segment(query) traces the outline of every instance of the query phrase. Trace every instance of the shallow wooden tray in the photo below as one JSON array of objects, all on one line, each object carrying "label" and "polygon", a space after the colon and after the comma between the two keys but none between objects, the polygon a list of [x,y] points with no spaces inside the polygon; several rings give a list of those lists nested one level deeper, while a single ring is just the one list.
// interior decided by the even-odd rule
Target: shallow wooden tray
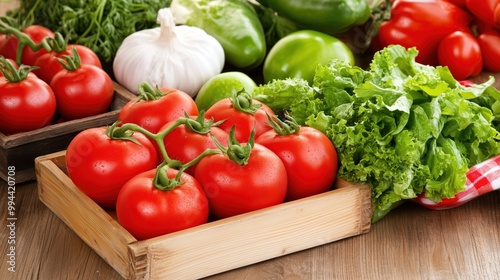
[{"label": "shallow wooden tray", "polygon": [[131,279],[192,279],[201,278],[338,240],[368,232],[371,225],[371,191],[366,185],[357,186],[353,185],[335,189],[326,193],[229,218],[213,221],[200,226],[150,239],[138,241],[118,223],[114,211],[107,211],[100,207],[78,189],[67,175],[65,165],[65,150],[55,153],[39,157],[35,159],[39,198],[50,209],[85,242],[124,278]]},{"label": "shallow wooden tray", "polygon": [[94,116],[74,120],[48,126],[28,132],[19,133],[11,135],[7,135],[0,133],[0,178],[7,181],[7,172],[9,166],[14,166],[16,175],[15,179],[17,183],[33,180],[36,178],[34,162],[35,158],[42,155],[53,153],[57,151],[65,150],[67,146],[76,134],[85,129],[98,126],[108,125],[116,121],[120,110],[127,102],[136,96],[115,82],[114,84],[115,92],[113,101],[108,112]]}]

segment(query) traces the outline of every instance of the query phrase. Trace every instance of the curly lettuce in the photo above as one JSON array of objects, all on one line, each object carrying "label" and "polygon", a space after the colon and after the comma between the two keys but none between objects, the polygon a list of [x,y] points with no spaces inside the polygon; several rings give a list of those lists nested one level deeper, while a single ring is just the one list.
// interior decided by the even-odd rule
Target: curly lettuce
[{"label": "curly lettuce", "polygon": [[493,78],[481,85],[470,88],[459,85],[446,67],[433,67],[416,63],[415,58],[418,53],[415,48],[407,49],[400,46],[390,46],[376,53],[368,70],[335,59],[328,65],[318,65],[313,85],[309,86],[301,79],[276,80],[258,87],[254,93],[254,97],[264,102],[278,112],[287,111],[301,124],[317,128],[329,137],[337,149],[340,164],[337,176],[352,182],[367,182],[371,187],[374,210],[372,222],[376,222],[407,199],[411,199],[425,191],[425,195],[434,201],[452,197],[465,188],[466,173],[469,167],[500,153],[500,134],[494,125],[495,116],[489,104],[496,104],[499,92],[491,86],[494,82]]}]

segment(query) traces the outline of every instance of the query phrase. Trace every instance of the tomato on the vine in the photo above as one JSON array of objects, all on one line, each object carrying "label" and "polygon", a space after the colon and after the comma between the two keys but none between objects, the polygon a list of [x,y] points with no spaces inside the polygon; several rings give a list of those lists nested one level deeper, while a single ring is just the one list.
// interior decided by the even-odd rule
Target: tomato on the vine
[{"label": "tomato on the vine", "polygon": [[222,153],[205,156],[199,161],[195,171],[195,177],[203,187],[208,198],[211,212],[215,217],[224,218],[279,204],[284,201],[287,189],[287,175],[285,166],[279,157],[269,149],[259,144],[253,142],[253,135],[250,136],[251,141],[242,146],[234,138],[234,130],[231,130],[227,150]]},{"label": "tomato on the vine", "polygon": [[[227,146],[228,142],[228,133],[216,126],[213,126],[213,121],[205,119],[202,115],[196,117],[192,116],[193,120],[188,123],[190,125],[182,124],[178,126],[165,135],[163,141],[167,154],[171,159],[178,160],[185,164],[193,160],[208,149],[217,149],[217,146],[212,138],[215,137],[223,146]],[[194,174],[197,164],[193,165],[184,171],[187,173],[194,176]],[[159,131],[166,129],[174,124],[177,121],[173,121],[163,126]]]},{"label": "tomato on the vine", "polygon": [[159,163],[158,156],[155,148],[149,139],[143,134],[136,132],[130,135],[126,135],[122,138],[113,139],[112,128],[99,127],[84,130],[75,136],[68,146],[66,152],[66,165],[69,177],[79,189],[101,206],[107,208],[115,208],[118,192],[127,181],[139,173],[155,168]]},{"label": "tomato on the vine", "polygon": [[255,128],[255,137],[259,136],[266,131],[272,129],[266,124],[267,120],[267,114],[274,115],[273,110],[260,101],[253,99],[251,95],[244,90],[238,92],[234,92],[231,98],[227,98],[220,100],[211,106],[205,113],[205,117],[209,119],[211,118],[217,121],[224,121],[218,126],[225,131],[228,132],[235,126],[235,136],[237,141],[242,142],[248,142],[252,132]]},{"label": "tomato on the vine", "polygon": [[15,69],[15,66],[2,57],[0,57],[0,70],[5,71],[5,77],[0,77],[0,131],[5,134],[11,134],[28,131],[40,128],[50,124],[56,110],[56,99],[53,91],[48,84],[38,78],[34,75],[30,75],[31,68],[24,66],[19,69]]},{"label": "tomato on the vine", "polygon": [[180,90],[169,88],[158,88],[153,89],[149,84],[144,82],[139,85],[138,90],[138,97],[128,102],[120,111],[118,118],[122,123],[133,123],[138,125],[153,133],[158,132],[160,128],[169,122],[177,119],[185,114],[192,115],[198,115],[198,109],[192,97]]},{"label": "tomato on the vine", "polygon": [[66,56],[67,64],[64,64],[65,69],[58,72],[51,81],[50,86],[53,90],[56,96],[58,113],[66,120],[70,120],[97,115],[108,111],[110,105],[114,96],[114,88],[112,79],[103,69],[93,65],[84,64],[80,64],[78,53],[74,49],[73,56]]},{"label": "tomato on the vine", "polygon": [[289,201],[306,197],[328,191],[332,187],[337,174],[338,164],[338,160],[336,150],[329,138],[320,131],[314,128],[305,126],[300,126],[289,117],[287,122],[281,121],[275,117],[275,120],[269,120],[275,125],[273,130],[267,131],[257,138],[255,142],[266,147],[275,153],[283,162],[287,171],[288,181],[288,186],[286,200]]},{"label": "tomato on the vine", "polygon": [[33,72],[40,78],[45,81],[49,84],[54,76],[60,71],[64,70],[64,68],[58,59],[64,59],[65,56],[71,56],[73,48],[75,48],[80,58],[80,63],[83,65],[93,65],[102,69],[102,65],[99,58],[96,53],[89,48],[85,46],[77,44],[68,44],[64,50],[60,51],[56,50],[46,53],[42,55],[35,61],[34,66],[40,67]]},{"label": "tomato on the vine", "polygon": [[[48,37],[53,38],[55,35],[53,31],[43,26],[39,25],[30,25],[23,29],[21,33],[28,35],[31,40],[36,44],[41,43],[44,38]],[[13,35],[8,35],[10,36],[2,35],[5,36],[5,40],[4,44],[0,43],[0,54],[7,58],[15,60],[16,58],[19,41],[17,37]],[[44,48],[34,51],[28,46],[24,46],[23,51],[22,49],[21,63],[27,65],[34,66],[36,59],[46,53],[48,51]],[[2,41],[0,38],[0,42]]]},{"label": "tomato on the vine", "polygon": [[476,38],[472,35],[466,32],[456,31],[445,37],[440,43],[438,47],[438,56],[439,64],[448,67],[456,80],[463,80],[469,77],[478,75],[482,71],[483,63],[482,55],[480,46]]},{"label": "tomato on the vine", "polygon": [[[140,240],[151,238],[162,235],[196,226],[207,222],[209,215],[209,208],[208,201],[200,184],[190,175],[186,173],[182,173],[179,179],[180,185],[169,188],[160,183],[166,179],[160,180],[159,187],[155,182],[155,175],[158,171],[154,169],[139,174],[130,179],[122,188],[118,196],[116,207],[117,218],[120,224],[136,238]],[[159,176],[163,176],[171,179],[177,176],[179,171],[171,168],[158,168]]]}]

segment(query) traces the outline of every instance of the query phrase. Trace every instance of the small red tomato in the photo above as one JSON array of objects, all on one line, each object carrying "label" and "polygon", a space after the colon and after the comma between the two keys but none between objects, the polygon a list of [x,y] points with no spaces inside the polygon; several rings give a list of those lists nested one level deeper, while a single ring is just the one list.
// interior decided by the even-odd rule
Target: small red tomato
[{"label": "small red tomato", "polygon": [[244,143],[248,142],[252,132],[255,128],[255,138],[256,138],[266,131],[272,129],[266,124],[267,120],[267,114],[274,115],[274,113],[271,108],[259,101],[254,99],[247,92],[240,92],[231,98],[227,98],[220,100],[214,104],[206,111],[205,116],[206,118],[224,122],[217,127],[219,127],[228,133],[234,125],[235,127],[235,136],[237,141]]},{"label": "small red tomato", "polygon": [[153,133],[157,133],[162,126],[181,117],[185,114],[192,115],[198,115],[198,109],[194,101],[191,96],[184,92],[176,89],[168,88],[159,88],[153,89],[148,83],[141,83],[138,92],[138,97],[130,101],[121,109],[118,120],[124,123],[134,123]]},{"label": "small red tomato", "polygon": [[[209,127],[209,133],[205,133],[193,130],[188,126],[182,124],[169,132],[163,139],[164,145],[168,156],[172,159],[178,160],[185,164],[194,159],[208,149],[217,149],[217,146],[212,138],[213,135],[223,146],[227,146],[228,142],[228,133],[215,126]],[[197,164],[195,164],[184,171],[187,173],[194,176],[194,174]],[[163,126],[159,131],[161,131],[171,126],[176,121],[173,121]]]},{"label": "small red tomato", "polygon": [[284,201],[287,189],[287,175],[285,166],[279,157],[269,149],[259,144],[255,143],[251,150],[246,164],[240,164],[232,160],[225,154],[217,154],[209,155],[201,159],[195,171],[195,177],[203,187],[208,198],[211,212],[215,217],[224,218],[233,216],[279,204]]},{"label": "small red tomato", "polygon": [[11,134],[28,131],[40,128],[50,124],[56,110],[56,99],[53,91],[48,84],[38,78],[34,75],[27,74],[26,77],[18,81],[10,81],[5,77],[0,77],[0,131],[5,134]]},{"label": "small red tomato", "polygon": [[336,177],[338,166],[338,160],[336,151],[334,146],[327,136],[316,129],[309,127],[303,126],[295,133],[280,135],[274,130],[267,131],[257,138],[255,142],[268,148],[276,154],[283,162],[287,171],[288,181],[288,188],[286,198],[287,201],[298,199],[317,194],[330,190]]},{"label": "small red tomato", "polygon": [[64,68],[58,60],[57,58],[64,59],[64,56],[68,56],[72,55],[72,49],[74,46],[80,58],[80,65],[93,65],[102,69],[102,65],[97,55],[89,48],[85,46],[76,44],[68,44],[66,50],[61,52],[56,52],[52,51],[42,55],[35,61],[34,66],[40,67],[33,72],[40,78],[50,84],[52,79],[59,71],[64,70]]},{"label": "small red tomato", "polygon": [[[118,196],[116,210],[117,216],[119,223],[137,239],[142,240],[155,237],[200,225],[207,222],[209,215],[209,208],[208,201],[200,184],[191,176],[186,173],[182,173],[180,177],[181,185],[177,186],[170,190],[160,190],[153,183],[156,171],[155,169],[141,173],[129,180],[123,187]],[[165,171],[168,178],[174,178],[179,171],[170,168]]]},{"label": "small red tomato", "polygon": [[132,136],[138,143],[128,140],[114,139],[110,139],[106,132],[106,127],[98,127],[84,130],[75,136],[69,145],[66,151],[66,164],[69,177],[78,188],[102,207],[113,209],[116,205],[116,200],[119,192],[122,187],[129,179],[142,172],[153,169],[159,164],[158,157],[154,146],[146,136],[135,131]]},{"label": "small red tomato", "polygon": [[481,50],[483,61],[484,68],[489,71],[494,72],[500,72],[500,32],[495,31],[491,30],[484,33],[480,34],[477,38]]},{"label": "small red tomato", "polygon": [[456,80],[463,80],[477,75],[482,72],[483,62],[480,45],[474,36],[468,33],[460,31],[456,31],[443,39],[439,45],[438,50],[438,56],[439,64],[448,67]]},{"label": "small red tomato", "polygon": [[58,72],[53,78],[50,85],[56,95],[57,105],[57,111],[64,119],[69,120],[93,116],[107,112],[114,96],[114,88],[112,79],[103,69],[93,65],[80,65],[74,64],[75,68],[69,69],[64,69]]}]

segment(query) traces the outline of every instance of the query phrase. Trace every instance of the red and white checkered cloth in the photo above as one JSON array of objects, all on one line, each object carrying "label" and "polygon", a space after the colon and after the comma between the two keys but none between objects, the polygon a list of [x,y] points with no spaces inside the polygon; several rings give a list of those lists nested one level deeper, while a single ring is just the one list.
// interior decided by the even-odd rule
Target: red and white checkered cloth
[{"label": "red and white checkered cloth", "polygon": [[470,168],[466,175],[466,188],[457,194],[452,198],[445,198],[440,202],[437,203],[425,197],[424,193],[420,194],[414,201],[428,208],[436,210],[442,210],[457,207],[479,196],[492,191],[500,189],[500,155],[498,155],[474,166]]}]

